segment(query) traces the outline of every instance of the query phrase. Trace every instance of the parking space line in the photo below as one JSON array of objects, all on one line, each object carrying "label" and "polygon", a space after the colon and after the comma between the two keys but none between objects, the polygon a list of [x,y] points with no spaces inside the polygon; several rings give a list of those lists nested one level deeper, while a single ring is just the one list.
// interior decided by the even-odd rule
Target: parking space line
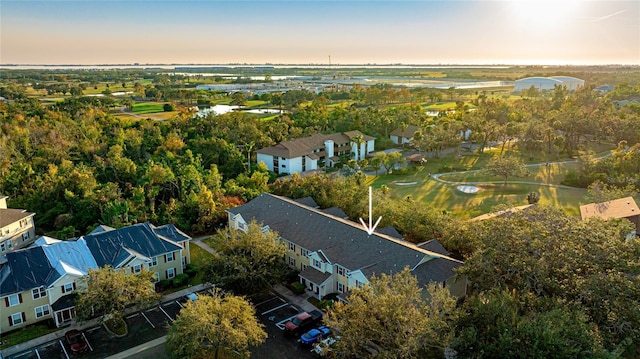
[{"label": "parking space line", "polygon": [[152,327],[154,330],[155,328],[155,326],[144,313],[145,312],[140,312],[140,313]]},{"label": "parking space line", "polygon": [[67,359],[70,359],[65,347],[64,346],[64,345],[60,339],[59,342]]},{"label": "parking space line", "polygon": [[38,358],[38,359],[42,359],[41,358],[39,354],[39,352],[36,347],[35,351],[36,355]]},{"label": "parking space line", "polygon": [[167,316],[170,321],[174,321],[174,319],[170,316],[169,315],[161,306],[157,307]]},{"label": "parking space line", "polygon": [[84,332],[82,332],[82,335],[85,341],[89,347],[92,352],[93,350],[93,349],[88,340],[86,337]]},{"label": "parking space line", "polygon": [[254,305],[254,307],[256,307],[273,300],[275,299],[279,299],[283,302],[286,302],[281,298],[276,296],[274,297],[273,297],[269,299],[263,301]]},{"label": "parking space line", "polygon": [[301,313],[298,313],[294,315],[279,322],[275,324],[276,326],[282,330],[284,330],[284,326],[283,324],[296,317],[296,316]]},{"label": "parking space line", "polygon": [[176,300],[175,303],[177,303],[183,310],[185,308],[180,302]]},{"label": "parking space line", "polygon": [[263,315],[264,315],[272,312],[287,306],[290,304],[286,302],[285,303],[275,308],[273,308],[262,313],[260,314]]}]

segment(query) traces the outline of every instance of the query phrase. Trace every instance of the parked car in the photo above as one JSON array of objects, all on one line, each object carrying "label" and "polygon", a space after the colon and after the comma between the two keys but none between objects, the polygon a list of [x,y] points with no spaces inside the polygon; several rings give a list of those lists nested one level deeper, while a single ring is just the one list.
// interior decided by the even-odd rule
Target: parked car
[{"label": "parked car", "polygon": [[303,312],[298,314],[291,320],[285,323],[285,332],[289,334],[293,334],[298,335],[319,323],[322,319],[323,313],[317,310],[314,310],[310,312]]},{"label": "parked car", "polygon": [[331,334],[331,330],[325,326],[320,326],[320,327],[312,329],[305,333],[300,337],[299,342],[306,345],[310,345],[314,343],[318,342],[327,337]]},{"label": "parked car", "polygon": [[78,330],[73,329],[66,332],[65,337],[66,341],[70,347],[71,351],[74,353],[80,353],[84,352],[88,349],[88,345],[82,332]]}]

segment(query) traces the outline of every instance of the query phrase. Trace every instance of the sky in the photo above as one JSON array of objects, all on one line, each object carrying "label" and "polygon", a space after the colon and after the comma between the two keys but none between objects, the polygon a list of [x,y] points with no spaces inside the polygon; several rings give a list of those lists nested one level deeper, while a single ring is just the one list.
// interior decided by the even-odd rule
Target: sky
[{"label": "sky", "polygon": [[595,1],[573,0],[538,1],[518,0],[488,1],[364,1],[267,1],[206,1],[125,1],[119,0],[91,1],[22,1],[0,0],[0,64],[224,64],[237,63],[260,64],[450,64],[579,64],[640,64],[640,1]]}]

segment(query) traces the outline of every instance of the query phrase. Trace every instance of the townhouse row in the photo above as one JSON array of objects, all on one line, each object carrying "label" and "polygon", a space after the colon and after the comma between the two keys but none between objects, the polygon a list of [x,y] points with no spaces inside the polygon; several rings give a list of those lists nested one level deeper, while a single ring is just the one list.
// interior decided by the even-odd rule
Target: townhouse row
[{"label": "townhouse row", "polygon": [[118,229],[114,229],[106,226],[99,226],[90,233],[77,239],[62,241],[48,237],[41,237],[35,241],[31,247],[12,251],[1,257],[0,270],[0,333],[5,333],[37,322],[50,320],[58,327],[68,324],[75,319],[75,302],[78,290],[84,286],[83,277],[92,269],[108,266],[130,273],[140,273],[143,269],[153,272],[155,280],[171,279],[182,273],[186,264],[190,263],[189,241],[191,238],[171,224],[156,227],[148,223],[142,223]]}]

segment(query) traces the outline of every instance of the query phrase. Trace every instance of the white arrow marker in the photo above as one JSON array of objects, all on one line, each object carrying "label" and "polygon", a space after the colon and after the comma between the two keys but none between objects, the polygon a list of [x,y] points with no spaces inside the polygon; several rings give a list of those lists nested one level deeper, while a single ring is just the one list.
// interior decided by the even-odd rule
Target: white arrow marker
[{"label": "white arrow marker", "polygon": [[372,235],[375,229],[379,223],[382,217],[380,216],[373,226],[372,223],[372,188],[370,185],[369,190],[369,226],[366,225],[365,221],[361,218],[359,218],[364,228],[370,236],[371,235]]}]

